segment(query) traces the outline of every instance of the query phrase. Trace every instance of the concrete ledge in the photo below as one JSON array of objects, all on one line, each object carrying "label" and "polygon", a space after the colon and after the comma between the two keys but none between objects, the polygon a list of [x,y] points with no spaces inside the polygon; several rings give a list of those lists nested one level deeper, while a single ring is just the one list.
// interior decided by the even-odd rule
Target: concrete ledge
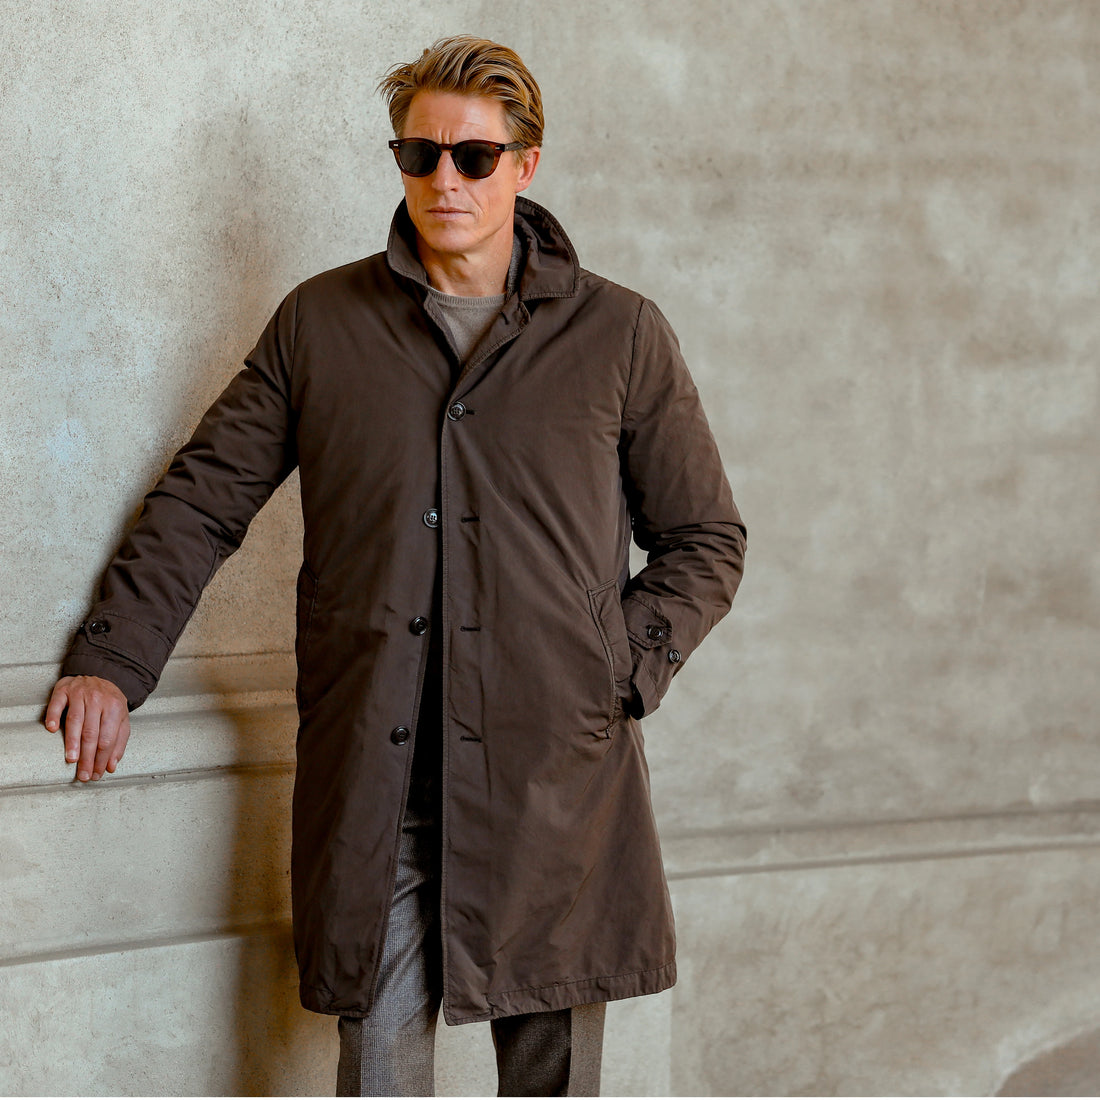
[{"label": "concrete ledge", "polygon": [[668,876],[672,880],[878,863],[917,861],[1100,847],[1100,802],[1082,805],[1038,809],[1022,808],[904,820],[829,822],[791,827],[728,828],[693,832],[662,832],[662,851]]},{"label": "concrete ledge", "polygon": [[[257,653],[173,658],[169,660],[156,690],[146,703],[133,714],[135,719],[176,712],[182,709],[203,709],[216,699],[233,706],[241,706],[240,701],[267,694],[292,703],[295,680],[295,656],[289,652],[263,652]],[[40,721],[58,671],[56,662],[0,665],[0,724]]]},{"label": "concrete ledge", "polygon": [[[157,779],[219,768],[293,763],[297,718],[294,701],[294,663],[292,654],[277,653],[218,657],[173,659],[167,666],[160,685],[148,702],[131,716],[132,734],[122,765],[112,778],[88,788],[89,793],[102,785]],[[0,667],[0,796],[48,786],[77,786],[74,767],[64,762],[61,736],[47,732],[41,722],[57,666],[51,664]]]}]

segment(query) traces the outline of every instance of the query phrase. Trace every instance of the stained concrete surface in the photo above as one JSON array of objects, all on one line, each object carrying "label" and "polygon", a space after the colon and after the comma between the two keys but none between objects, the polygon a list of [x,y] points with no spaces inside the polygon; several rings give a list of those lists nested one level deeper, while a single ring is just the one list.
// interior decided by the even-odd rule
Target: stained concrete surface
[{"label": "stained concrete surface", "polygon": [[[686,1091],[992,1091],[1017,1079],[1100,1084],[1076,1043],[1095,1029],[1100,982],[1080,919],[1098,830],[1086,811],[1097,805],[1100,620],[1097,253],[1100,8],[1087,0],[681,3],[623,0],[602,4],[268,2],[200,0],[155,10],[131,0],[11,1],[0,15],[8,50],[0,75],[2,180],[0,354],[9,388],[0,430],[6,594],[0,606],[0,726],[4,818],[0,930],[10,964],[0,967],[0,989],[49,989],[56,1006],[76,987],[124,1038],[106,1062],[94,1047],[95,1029],[16,1028],[0,1040],[0,1091],[111,1091],[127,1079],[163,1092],[187,1077],[126,1074],[175,1056],[143,1045],[139,983],[201,999],[205,970],[160,940],[237,944],[236,922],[282,919],[284,834],[277,768],[292,758],[292,722],[263,716],[287,685],[285,667],[264,664],[256,699],[233,696],[241,661],[289,652],[299,524],[294,483],[281,490],[211,587],[177,650],[194,674],[172,709],[138,714],[118,794],[68,791],[55,742],[35,739],[35,710],[102,568],[151,482],[232,373],[282,296],[302,277],[380,249],[400,189],[374,84],[387,66],[445,33],[473,30],[515,45],[543,83],[549,128],[534,197],[562,219],[585,265],[653,296],[674,325],[699,385],[751,535],[747,576],[733,613],[681,672],[660,711],[644,723],[657,809],[672,861],[685,977],[671,1002],[669,1041],[649,1043],[624,1079]],[[316,1022],[293,1007],[293,990],[228,948],[208,998],[233,1006],[244,979],[286,1019],[275,1076],[249,1077],[255,1031],[220,1027],[212,1056],[224,1069],[191,1085],[311,1089],[322,1079],[298,1054]],[[86,959],[60,967],[54,921],[31,916],[81,899],[95,903]],[[934,1027],[927,1037],[899,1007],[917,998],[966,1020],[967,1048]],[[759,984],[751,1020],[728,1002],[765,955],[781,972]],[[95,884],[56,851],[60,831],[103,871]],[[989,896],[1030,914],[1041,934],[1001,919]],[[187,792],[160,800],[162,774],[192,769]],[[831,954],[879,960],[837,981]],[[808,889],[833,934],[798,918]],[[860,1057],[815,1057],[844,1032]],[[791,1000],[791,959],[818,1001]],[[127,978],[97,951],[127,943]],[[967,962],[929,972],[921,963],[939,949]],[[246,843],[267,848],[251,872],[239,863]],[[180,1050],[209,1033],[178,1023]],[[710,1045],[702,1049],[689,1023],[703,1017]],[[914,883],[925,900],[912,926]]]},{"label": "stained concrete surface", "polygon": [[[1095,1020],[1100,951],[1094,932],[1100,855],[1094,847],[1083,851],[1012,853],[994,856],[813,868],[674,884],[681,956],[687,960],[673,995],[672,1076],[680,1095],[993,1095],[1014,1070],[1048,1049],[1068,1020]],[[1064,1077],[1088,1095],[1097,1093],[1096,1061],[1084,1062],[1077,1053],[1077,1071]],[[1028,1083],[1057,1079],[1049,1058],[1042,1074],[1032,1073]]]},{"label": "stained concrete surface", "polygon": [[1100,1027],[1063,1042],[1040,1054],[1014,1071],[996,1092],[1000,1096],[1057,1096],[1094,1095],[1097,1083],[1100,1079]]}]

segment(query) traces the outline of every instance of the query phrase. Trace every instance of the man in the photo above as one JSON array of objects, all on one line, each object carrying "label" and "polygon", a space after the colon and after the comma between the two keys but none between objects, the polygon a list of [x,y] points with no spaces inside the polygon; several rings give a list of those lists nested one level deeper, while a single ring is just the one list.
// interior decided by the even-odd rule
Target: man
[{"label": "man", "polygon": [[[298,590],[298,734],[292,860],[295,941],[304,1007],[339,1016],[341,1094],[431,1094],[433,1033],[440,1004],[449,1023],[492,1020],[502,1095],[596,1094],[605,1001],[663,990],[675,981],[673,920],[651,807],[638,719],[656,708],[673,675],[729,606],[741,575],[745,536],[696,392],[666,321],[648,300],[581,269],[568,238],[547,211],[521,197],[539,165],[543,118],[538,84],[512,50],[465,35],[441,41],[383,79],[405,191],[385,252],[307,280],[284,299],[252,353],[153,491],[68,655],[47,710],[46,727],[58,731],[66,706],[65,749],[82,782],[115,770],[128,741],[127,713],[150,693],[207,580],[240,542],[252,516],[297,465],[306,533]],[[649,563],[632,578],[627,555],[632,533]]]}]

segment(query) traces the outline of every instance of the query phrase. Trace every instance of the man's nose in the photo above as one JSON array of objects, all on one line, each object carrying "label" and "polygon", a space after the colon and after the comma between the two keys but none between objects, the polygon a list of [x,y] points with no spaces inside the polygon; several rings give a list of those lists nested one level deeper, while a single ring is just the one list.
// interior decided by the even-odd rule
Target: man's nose
[{"label": "man's nose", "polygon": [[450,150],[443,150],[440,154],[440,158],[434,171],[432,179],[434,184],[441,189],[449,189],[457,185],[462,176],[455,167]]}]

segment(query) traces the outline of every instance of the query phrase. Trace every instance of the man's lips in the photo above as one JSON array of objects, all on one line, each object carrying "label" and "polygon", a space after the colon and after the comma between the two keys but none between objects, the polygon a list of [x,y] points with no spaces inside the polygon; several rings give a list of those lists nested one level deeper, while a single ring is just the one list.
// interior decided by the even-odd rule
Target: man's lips
[{"label": "man's lips", "polygon": [[433,207],[428,209],[428,213],[436,217],[449,218],[459,217],[469,212],[458,208],[442,207]]}]

